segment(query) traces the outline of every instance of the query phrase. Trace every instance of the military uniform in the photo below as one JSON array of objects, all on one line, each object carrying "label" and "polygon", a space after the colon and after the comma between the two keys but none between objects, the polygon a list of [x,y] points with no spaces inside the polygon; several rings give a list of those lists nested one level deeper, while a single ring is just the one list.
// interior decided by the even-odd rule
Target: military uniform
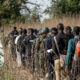
[{"label": "military uniform", "polygon": [[[36,48],[35,52],[34,57],[35,71],[39,76],[41,78],[43,78],[45,76],[46,68],[46,56],[45,45],[45,41],[47,37],[47,35],[46,34],[42,34],[39,36],[40,37],[36,39],[35,50]],[[41,32],[46,32],[45,28],[41,30],[43,31]]]},{"label": "military uniform", "polygon": [[34,56],[35,61],[34,62],[35,66],[35,70],[38,74],[39,75],[42,77],[44,76],[44,63],[45,53],[44,55],[45,51],[44,48],[44,44],[45,38],[44,40],[41,36],[38,40],[37,38],[36,47],[37,49]]}]

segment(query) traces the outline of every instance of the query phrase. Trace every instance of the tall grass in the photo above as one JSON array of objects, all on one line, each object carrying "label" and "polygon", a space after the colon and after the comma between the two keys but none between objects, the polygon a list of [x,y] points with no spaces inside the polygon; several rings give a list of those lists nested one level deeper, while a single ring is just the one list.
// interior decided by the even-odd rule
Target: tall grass
[{"label": "tall grass", "polygon": [[39,23],[32,22],[30,23],[31,22],[27,23],[29,22],[25,23],[20,23],[18,22],[12,25],[13,24],[8,25],[4,25],[4,28],[5,32],[10,32],[12,30],[13,26],[17,26],[19,28],[20,27],[27,28],[31,28],[29,27],[34,28],[40,29],[38,28],[43,27],[50,27],[48,28],[56,27],[58,23],[63,23],[65,27],[66,26],[73,26],[71,27],[78,25],[76,26],[80,26],[80,15],[77,16],[69,17],[64,16],[59,18],[54,18],[43,21],[45,22]]},{"label": "tall grass", "polygon": [[0,80],[33,80],[33,78],[32,73],[31,75],[29,71],[26,67],[25,69],[22,67],[17,67],[16,61],[14,61],[10,53],[10,51],[8,47],[3,49],[5,50],[5,62],[3,66],[3,67],[0,68]]}]

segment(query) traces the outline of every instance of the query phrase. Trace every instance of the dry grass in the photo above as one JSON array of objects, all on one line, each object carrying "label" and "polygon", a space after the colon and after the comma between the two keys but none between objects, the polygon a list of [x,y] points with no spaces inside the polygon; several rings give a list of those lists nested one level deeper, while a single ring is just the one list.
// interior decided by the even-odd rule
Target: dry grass
[{"label": "dry grass", "polygon": [[52,27],[56,27],[58,23],[62,23],[66,26],[70,25],[71,26],[77,26],[75,25],[80,26],[80,16],[76,16],[78,17],[75,16],[73,17],[65,17],[57,18],[53,18],[49,20],[46,20],[42,23],[33,23],[35,22],[31,23],[33,22],[29,23],[23,23],[25,24],[21,23],[16,23],[13,25],[8,25],[4,26],[4,28],[5,32],[9,33],[12,29],[13,26],[17,26],[19,28],[20,27],[27,28],[31,28],[29,27],[34,28],[40,29],[38,28],[43,27],[47,27],[51,28]]},{"label": "dry grass", "polygon": [[[24,66],[18,67],[17,68],[17,64],[15,60],[14,61],[11,55],[9,47],[7,46],[8,47],[4,48],[5,54],[5,62],[3,66],[3,67],[0,68],[0,80],[39,80],[36,78],[40,78],[36,75],[34,75],[31,73],[30,72],[27,68],[27,65],[26,68],[22,67]],[[27,64],[27,62],[25,63]],[[44,80],[45,80],[45,79],[44,78]]]}]

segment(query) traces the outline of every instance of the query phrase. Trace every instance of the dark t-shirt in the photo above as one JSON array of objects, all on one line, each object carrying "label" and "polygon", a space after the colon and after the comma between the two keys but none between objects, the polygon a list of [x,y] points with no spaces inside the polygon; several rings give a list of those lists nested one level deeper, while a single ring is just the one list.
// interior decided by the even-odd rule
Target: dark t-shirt
[{"label": "dark t-shirt", "polygon": [[65,53],[66,47],[66,35],[63,33],[58,33],[56,37],[56,39],[59,49],[60,53],[58,54],[67,54]]},{"label": "dark t-shirt", "polygon": [[33,35],[30,35],[26,36],[23,42],[23,43],[26,47],[26,52],[27,56],[31,56],[31,52],[33,41],[36,37]]}]

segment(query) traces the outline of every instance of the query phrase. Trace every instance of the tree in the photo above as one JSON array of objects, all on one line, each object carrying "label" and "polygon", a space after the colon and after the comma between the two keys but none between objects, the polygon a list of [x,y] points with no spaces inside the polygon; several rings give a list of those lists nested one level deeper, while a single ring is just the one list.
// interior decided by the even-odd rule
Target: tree
[{"label": "tree", "polygon": [[33,12],[32,10],[31,20],[34,22],[40,22],[40,16],[39,11],[39,7],[34,7]]},{"label": "tree", "polygon": [[80,12],[80,0],[52,0],[51,5],[52,6],[45,10],[46,13],[48,13],[53,16],[54,15],[60,16],[61,15],[72,15],[79,14]]},{"label": "tree", "polygon": [[5,23],[11,23],[16,22],[17,18],[18,19],[23,15],[19,12],[23,9],[26,9],[30,14],[31,12],[32,11],[28,8],[27,4],[37,5],[38,6],[36,3],[29,2],[28,0],[0,0],[0,23],[4,24]]}]

